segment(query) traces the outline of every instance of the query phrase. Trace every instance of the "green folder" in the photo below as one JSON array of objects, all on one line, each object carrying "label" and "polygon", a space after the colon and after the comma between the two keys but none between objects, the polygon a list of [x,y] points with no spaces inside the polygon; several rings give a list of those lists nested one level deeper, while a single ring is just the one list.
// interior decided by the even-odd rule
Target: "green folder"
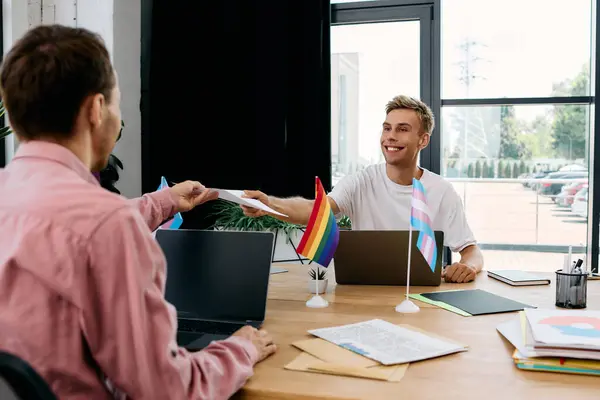
[{"label": "green folder", "polygon": [[448,304],[442,302],[431,300],[425,297],[420,294],[409,294],[410,298],[429,304],[433,305],[440,308],[450,311],[462,316],[468,317],[472,316],[472,315],[462,310]]}]

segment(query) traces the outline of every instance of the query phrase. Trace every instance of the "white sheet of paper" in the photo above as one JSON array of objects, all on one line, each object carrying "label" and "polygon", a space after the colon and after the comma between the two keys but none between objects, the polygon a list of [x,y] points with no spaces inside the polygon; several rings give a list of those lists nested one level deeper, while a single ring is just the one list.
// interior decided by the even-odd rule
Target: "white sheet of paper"
[{"label": "white sheet of paper", "polygon": [[278,212],[267,206],[261,202],[255,199],[242,198],[244,192],[241,190],[215,189],[212,189],[219,193],[219,198],[233,202],[238,204],[260,209],[269,213],[281,216],[288,217],[287,215]]},{"label": "white sheet of paper", "polygon": [[415,331],[378,319],[336,327],[311,330],[309,333],[354,352],[379,362],[384,365],[392,365],[413,362],[468,350],[465,347]]}]

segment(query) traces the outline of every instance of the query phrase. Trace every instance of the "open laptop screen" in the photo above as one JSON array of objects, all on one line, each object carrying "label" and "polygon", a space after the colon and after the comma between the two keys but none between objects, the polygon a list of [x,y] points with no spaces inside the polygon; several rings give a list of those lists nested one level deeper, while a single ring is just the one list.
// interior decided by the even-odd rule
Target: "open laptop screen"
[{"label": "open laptop screen", "polygon": [[177,308],[179,317],[241,322],[264,321],[274,235],[268,232],[248,232],[201,230],[157,230],[156,239],[165,254],[167,262],[166,300]]}]

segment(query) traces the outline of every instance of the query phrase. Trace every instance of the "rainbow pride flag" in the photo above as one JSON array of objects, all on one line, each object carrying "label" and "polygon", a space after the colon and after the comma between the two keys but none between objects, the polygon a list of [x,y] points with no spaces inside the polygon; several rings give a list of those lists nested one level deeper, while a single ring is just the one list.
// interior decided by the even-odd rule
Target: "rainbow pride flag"
[{"label": "rainbow pride flag", "polygon": [[419,180],[413,178],[413,186],[411,206],[411,228],[419,231],[419,235],[417,243],[417,247],[429,265],[432,271],[435,271],[437,256],[437,249],[436,242],[432,226],[431,214],[428,205],[424,187]]},{"label": "rainbow pride flag", "polygon": [[311,215],[305,231],[297,248],[298,253],[324,267],[328,267],[338,246],[339,240],[339,229],[334,215],[328,200],[327,196],[319,178],[316,176],[316,197]]},{"label": "rainbow pride flag", "polygon": [[[181,213],[177,213],[170,219],[166,221],[161,225],[160,225],[158,229],[177,229],[181,226],[183,222],[183,217],[182,219]],[[161,182],[157,190],[161,190],[165,188],[169,187],[167,181],[164,176],[162,177],[161,178]]]}]

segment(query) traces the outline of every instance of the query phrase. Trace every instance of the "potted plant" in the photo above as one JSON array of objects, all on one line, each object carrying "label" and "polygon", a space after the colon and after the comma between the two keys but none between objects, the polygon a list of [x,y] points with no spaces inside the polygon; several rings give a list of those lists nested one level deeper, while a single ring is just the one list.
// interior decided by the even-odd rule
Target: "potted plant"
[{"label": "potted plant", "polygon": [[[116,194],[120,194],[120,192],[115,185],[119,178],[119,171],[124,169],[122,162],[113,154],[109,154],[109,159],[107,165],[103,170],[99,172],[94,174],[99,181],[101,186],[106,189]],[[117,138],[117,142],[120,140],[124,126],[124,121],[121,121],[121,129]]]},{"label": "potted plant", "polygon": [[[217,217],[211,228],[226,230],[257,231],[273,231],[276,235],[276,241],[272,261],[277,262],[304,261],[307,260],[297,253],[296,248],[304,232],[303,226],[282,221],[270,216],[254,217],[248,217],[244,215],[240,205],[220,199],[215,202],[213,216]],[[351,222],[349,218],[343,215],[338,222],[338,226],[342,229],[347,230],[351,229]]]},{"label": "potted plant", "polygon": [[352,226],[352,225],[351,221],[349,217],[345,215],[343,215],[339,220],[337,223],[340,229],[343,230],[351,230]]},{"label": "potted plant", "polygon": [[240,205],[220,199],[215,202],[213,216],[217,218],[211,228],[222,230],[257,231],[270,231],[275,233],[276,237],[272,261],[277,262],[299,261],[303,262],[306,260],[296,252],[296,246],[299,242],[304,231],[302,226],[282,221],[270,216],[252,217],[245,216]]},{"label": "potted plant", "polygon": [[[0,129],[0,140],[6,137],[12,133],[11,127],[7,125],[1,128]],[[5,108],[2,101],[0,99],[0,118],[4,117],[6,112]]]},{"label": "potted plant", "polygon": [[[315,294],[323,294],[327,291],[328,279],[326,278],[327,270],[323,268],[317,268],[311,267],[309,270],[309,276],[310,278],[308,282],[308,288],[310,293]],[[318,282],[315,282],[317,279],[318,276]]]}]

